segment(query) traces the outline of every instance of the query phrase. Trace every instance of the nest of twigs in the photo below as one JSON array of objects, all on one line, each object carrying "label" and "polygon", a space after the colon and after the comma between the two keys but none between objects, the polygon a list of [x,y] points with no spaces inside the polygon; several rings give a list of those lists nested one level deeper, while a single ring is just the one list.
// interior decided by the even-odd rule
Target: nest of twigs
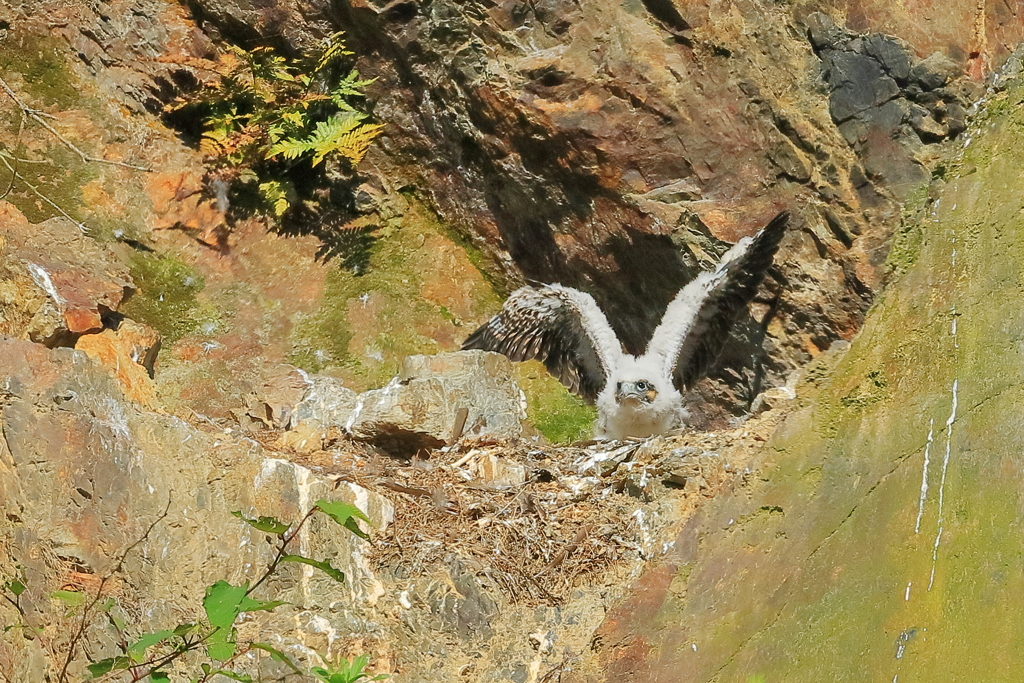
[{"label": "nest of twigs", "polygon": [[[559,476],[556,463],[539,452],[510,453],[508,447],[501,449],[501,459],[525,471],[526,481],[515,485],[475,479],[473,458],[454,466],[466,454],[459,451],[442,454],[427,467],[404,468],[389,487],[396,518],[386,534],[376,538],[371,560],[382,570],[399,571],[406,577],[428,576],[444,565],[454,552],[464,564],[472,563],[478,575],[490,578],[514,603],[560,603],[576,588],[605,573],[612,566],[642,551],[634,541],[636,521],[631,515],[638,502],[610,487],[582,493],[579,476]],[[486,449],[474,449],[476,461],[496,457]]]}]

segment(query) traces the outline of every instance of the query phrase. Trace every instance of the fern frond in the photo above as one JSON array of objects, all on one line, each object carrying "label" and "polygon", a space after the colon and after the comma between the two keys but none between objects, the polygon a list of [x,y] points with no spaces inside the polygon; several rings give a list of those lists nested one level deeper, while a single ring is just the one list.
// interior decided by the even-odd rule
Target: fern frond
[{"label": "fern frond", "polygon": [[291,138],[285,138],[272,145],[266,152],[266,158],[269,159],[280,155],[287,159],[295,159],[312,150],[310,143],[306,140]]},{"label": "fern frond", "polygon": [[343,40],[344,32],[340,31],[333,34],[324,41],[324,47],[320,57],[314,69],[314,73],[322,70],[326,67],[333,61],[338,58],[354,54],[347,50]]},{"label": "fern frond", "polygon": [[271,205],[276,216],[280,218],[290,206],[293,198],[294,191],[290,184],[274,180],[263,183],[260,183],[258,187],[260,194],[267,203]]},{"label": "fern frond", "polygon": [[354,165],[358,164],[365,154],[369,146],[379,134],[383,126],[379,125],[362,123],[365,115],[352,112],[345,112],[327,121],[320,121],[309,140],[314,154],[312,162],[315,167],[329,154],[338,154],[347,158]]},{"label": "fern frond", "polygon": [[352,97],[360,97],[364,96],[363,89],[377,80],[376,78],[360,80],[357,70],[353,69],[350,73],[337,84],[331,91],[331,98],[334,104],[345,111],[354,111],[353,107],[348,103],[347,98]]}]

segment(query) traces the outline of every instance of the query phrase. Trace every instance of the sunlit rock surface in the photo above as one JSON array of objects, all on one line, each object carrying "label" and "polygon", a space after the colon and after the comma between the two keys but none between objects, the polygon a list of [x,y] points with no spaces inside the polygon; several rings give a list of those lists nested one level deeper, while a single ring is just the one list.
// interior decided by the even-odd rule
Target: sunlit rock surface
[{"label": "sunlit rock surface", "polygon": [[903,273],[876,303],[854,344],[815,400],[792,414],[764,450],[747,480],[695,516],[678,538],[672,556],[652,566],[597,633],[599,672],[578,681],[844,681],[1013,680],[1021,664],[1018,594],[1024,586],[1021,488],[1024,470],[1020,454],[1024,311],[1024,189],[1020,131],[1024,121],[1024,87],[1019,78],[991,95],[928,202],[907,223],[894,248],[892,265]]},{"label": "sunlit rock surface", "polygon": [[[372,548],[326,525],[312,527],[303,548],[342,566],[351,583],[340,587],[295,566],[270,592],[293,604],[244,626],[311,662],[314,651],[374,655],[374,668],[408,681],[697,680],[1013,680],[1019,590],[1015,418],[1020,213],[1019,96],[996,93],[973,128],[959,132],[959,111],[1024,34],[1020,6],[1000,1],[798,3],[539,2],[498,4],[213,0],[116,0],[92,4],[41,0],[0,6],[0,76],[62,136],[27,121],[6,93],[0,93],[0,146],[20,175],[0,206],[0,581],[24,568],[33,622],[62,647],[64,609],[46,595],[61,586],[91,592],[114,560],[172,502],[167,514],[111,583],[140,631],[168,627],[199,615],[203,588],[214,580],[253,578],[271,549],[229,512],[295,517],[325,494],[367,509],[378,528]],[[527,279],[558,280],[594,292],[628,343],[637,344],[679,285],[784,204],[800,210],[773,274],[691,407],[697,423],[731,430],[688,433],[647,444],[553,448],[531,439],[509,448],[466,442],[422,460],[396,460],[323,428],[296,429],[297,404],[313,380],[320,408],[353,413],[359,393],[385,387],[406,356],[451,351],[499,306],[508,288]],[[282,237],[255,218],[230,225],[203,189],[202,158],[159,118],[162,105],[196,82],[188,60],[213,57],[222,42],[306,50],[341,28],[365,77],[377,77],[366,100],[387,131],[361,165],[359,205],[381,227],[366,268],[357,273],[317,260],[317,239]],[[45,647],[14,629],[0,634],[0,666],[9,680],[35,683],[47,671]],[[544,553],[530,557],[548,589],[522,574],[521,553],[497,564],[494,548],[526,529],[544,529]],[[896,282],[835,378],[828,371],[891,270]],[[595,546],[613,552],[593,573],[571,575],[570,564]],[[800,409],[754,465],[750,462],[793,400]],[[437,440],[454,439],[456,404],[437,411]],[[113,654],[109,632],[89,632],[90,655]],[[836,34],[816,41],[814,12],[828,16]],[[899,228],[902,199],[923,212]],[[872,88],[869,105],[853,96],[847,82]],[[530,422],[552,418],[531,394]],[[264,657],[263,681],[284,675]],[[707,506],[726,484],[738,493]],[[960,144],[964,157],[942,162]]]},{"label": "sunlit rock surface", "polygon": [[416,355],[406,358],[399,373],[384,387],[356,395],[329,377],[315,377],[302,401],[295,408],[296,426],[310,421],[324,428],[336,428],[357,439],[371,444],[395,456],[406,458],[453,443],[462,437],[505,441],[517,439],[523,434],[523,422],[526,418],[525,397],[515,382],[511,361],[499,354],[480,351],[465,351],[431,356]]},{"label": "sunlit rock surface", "polygon": [[[0,641],[0,665],[8,679],[28,683],[46,680],[61,664],[46,646],[62,651],[74,633],[60,603],[51,603],[48,594],[60,588],[94,594],[104,576],[111,576],[119,608],[133,630],[155,630],[202,618],[202,590],[217,580],[251,581],[271,558],[272,548],[261,535],[230,515],[234,511],[295,521],[322,497],[358,504],[381,530],[391,521],[392,506],[384,497],[351,483],[328,481],[303,467],[267,454],[256,442],[229,434],[205,433],[177,418],[145,411],[126,400],[113,376],[81,351],[63,348],[51,350],[32,342],[0,339],[0,543],[6,581],[18,567],[29,590],[23,595],[31,626],[42,628],[43,639],[7,638]],[[245,626],[251,638],[290,639],[278,643],[299,658],[308,657],[307,646],[328,647],[315,625],[330,615],[332,628],[374,634],[362,611],[380,597],[381,586],[362,558],[367,544],[331,523],[317,520],[297,540],[295,551],[328,560],[349,577],[345,586],[297,565],[283,570],[269,588],[292,606]],[[89,630],[85,640],[95,659],[116,655],[112,630],[98,626]],[[86,677],[84,663],[78,658],[70,672],[76,681]],[[333,615],[330,606],[339,600],[350,606],[343,615]],[[5,608],[3,624],[19,621]],[[268,661],[263,663],[267,676],[277,669]],[[123,557],[123,573],[114,571]]]}]

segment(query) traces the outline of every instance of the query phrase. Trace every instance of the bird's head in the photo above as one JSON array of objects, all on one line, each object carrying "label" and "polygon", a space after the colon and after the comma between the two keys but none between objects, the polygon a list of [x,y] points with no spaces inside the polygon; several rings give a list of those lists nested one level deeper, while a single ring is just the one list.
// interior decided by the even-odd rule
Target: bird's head
[{"label": "bird's head", "polygon": [[649,404],[653,403],[658,396],[658,392],[653,382],[645,379],[640,379],[632,381],[620,381],[616,383],[615,392],[615,401],[620,404],[627,402],[634,405]]}]

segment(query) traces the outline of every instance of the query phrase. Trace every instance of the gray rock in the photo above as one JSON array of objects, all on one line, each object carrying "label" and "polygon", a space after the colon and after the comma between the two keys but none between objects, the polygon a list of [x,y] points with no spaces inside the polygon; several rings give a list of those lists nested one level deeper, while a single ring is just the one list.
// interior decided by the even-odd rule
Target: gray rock
[{"label": "gray rock", "polygon": [[872,111],[872,120],[876,127],[890,134],[906,120],[912,106],[910,102],[904,98],[900,97],[889,101]]},{"label": "gray rock", "polygon": [[893,79],[885,74],[878,62],[867,56],[849,52],[838,52],[830,56],[830,81],[835,85],[830,100],[830,113],[834,121],[843,122],[871,107],[880,105],[896,96],[899,92],[899,87]]},{"label": "gray rock", "polygon": [[950,102],[947,106],[947,114],[945,122],[948,127],[950,137],[955,137],[967,129],[966,121],[967,111],[959,102]]},{"label": "gray rock", "polygon": [[889,75],[899,82],[905,82],[910,76],[912,64],[910,50],[892,37],[881,34],[872,34],[865,39],[864,43],[865,51],[877,60]]},{"label": "gray rock", "polygon": [[809,38],[813,46],[817,49],[834,48],[845,35],[843,31],[837,27],[830,17],[820,12],[814,12],[806,17],[806,25]]},{"label": "gray rock", "polygon": [[943,86],[952,79],[960,75],[963,71],[962,67],[944,54],[940,52],[936,52],[914,65],[910,74],[911,78],[915,81],[925,90],[934,90]]},{"label": "gray rock", "polygon": [[335,426],[396,456],[406,457],[453,442],[462,436],[506,440],[521,437],[525,416],[525,398],[513,378],[511,361],[499,354],[479,351],[467,351],[429,356],[411,356],[406,359],[400,373],[387,386],[357,395],[337,381],[329,378],[314,378],[314,385],[295,411],[297,422],[314,420],[326,427]]},{"label": "gray rock", "polygon": [[296,406],[293,412],[292,422],[293,426],[301,422],[315,421],[325,425],[344,425],[356,405],[357,395],[354,391],[344,386],[343,381],[327,376],[313,375],[309,377],[311,385],[302,399]]}]

